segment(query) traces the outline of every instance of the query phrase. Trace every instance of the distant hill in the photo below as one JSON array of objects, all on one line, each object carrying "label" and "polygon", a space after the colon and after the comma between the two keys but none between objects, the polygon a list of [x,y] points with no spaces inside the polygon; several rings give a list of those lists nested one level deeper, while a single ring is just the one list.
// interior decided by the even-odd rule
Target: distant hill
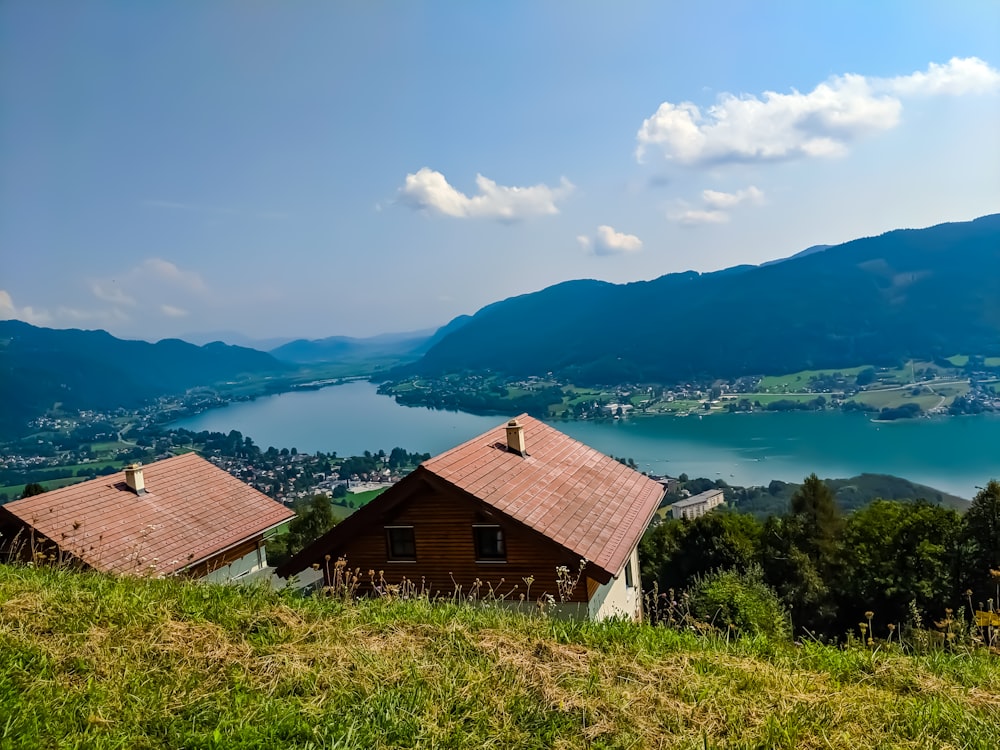
[{"label": "distant hill", "polygon": [[231,345],[254,349],[266,352],[292,341],[292,337],[278,337],[259,339],[251,337],[236,331],[221,330],[215,331],[194,332],[180,335],[180,339],[199,346],[215,342],[222,342]]},{"label": "distant hill", "polygon": [[866,364],[892,364],[914,357],[931,359],[968,351],[1000,355],[1000,217],[1000,213],[968,222],[892,232],[831,247],[812,248],[783,261],[762,266],[743,266],[707,274],[689,272],[666,275],[651,281],[618,285],[592,280],[571,281],[485,306],[460,328],[445,335],[416,363],[399,372],[423,374],[489,370],[518,376],[551,372],[578,383],[673,382],[702,377],[730,377]]},{"label": "distant hill", "polygon": [[[962,512],[968,509],[969,501],[958,496],[901,478],[890,475],[866,473],[846,479],[823,479],[824,483],[832,490],[843,513],[850,513],[863,507],[877,499],[892,500],[923,500]],[[773,480],[763,493],[751,495],[745,499],[737,498],[737,509],[761,518],[788,512],[792,496],[800,485]]]},{"label": "distant hill", "polygon": [[417,359],[442,338],[452,332],[458,330],[470,320],[471,316],[460,316],[439,329],[400,333],[391,333],[365,338],[334,336],[315,340],[297,339],[270,350],[271,355],[282,361],[300,364],[357,362],[382,358]]},{"label": "distant hill", "polygon": [[0,435],[15,435],[23,432],[27,421],[44,413],[58,401],[70,409],[106,410],[118,407],[133,407],[158,396],[182,392],[188,388],[229,380],[241,374],[283,371],[288,367],[268,354],[246,348],[230,346],[217,342],[200,347],[175,339],[167,339],[154,343],[118,339],[104,331],[60,330],[36,327],[19,321],[0,321],[0,389],[4,395],[5,405],[0,418]]}]

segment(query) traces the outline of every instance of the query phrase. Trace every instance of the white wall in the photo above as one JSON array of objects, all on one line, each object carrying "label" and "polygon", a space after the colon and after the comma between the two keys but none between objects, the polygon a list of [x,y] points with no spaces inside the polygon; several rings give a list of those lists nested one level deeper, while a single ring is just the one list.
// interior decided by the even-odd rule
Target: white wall
[{"label": "white wall", "polygon": [[[599,586],[589,603],[589,616],[593,621],[615,617],[626,617],[630,619],[641,619],[641,583],[639,577],[638,551],[635,547],[618,574],[607,583]],[[627,585],[625,568],[631,564],[632,578],[632,586]]]},{"label": "white wall", "polygon": [[215,569],[203,577],[202,580],[217,583],[224,583],[244,577],[263,569],[267,564],[264,548],[261,547],[250,552],[246,555],[228,564]]}]

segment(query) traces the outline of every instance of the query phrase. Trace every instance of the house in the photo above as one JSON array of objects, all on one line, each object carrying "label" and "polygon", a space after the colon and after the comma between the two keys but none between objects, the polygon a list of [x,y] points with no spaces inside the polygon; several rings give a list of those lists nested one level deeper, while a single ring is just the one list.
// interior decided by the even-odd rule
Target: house
[{"label": "house", "polygon": [[[381,571],[390,584],[407,578],[432,595],[474,590],[477,580],[481,591],[491,589],[519,602],[522,595],[530,601],[549,596],[566,602],[571,614],[599,619],[611,616],[641,617],[641,598],[637,546],[663,495],[662,485],[525,414],[422,463],[416,470],[279,567],[276,574],[287,577],[316,565],[331,583],[330,562],[345,558],[348,568],[362,570],[362,587],[372,587],[364,572]],[[556,569],[563,566],[574,579],[584,560],[582,572],[574,589],[562,598]]]},{"label": "house", "polygon": [[725,502],[723,489],[711,489],[694,496],[675,502],[670,509],[673,519],[679,519],[683,518],[692,519],[702,516]]},{"label": "house", "polygon": [[105,572],[160,576],[177,575],[214,581],[245,580],[267,567],[264,545],[268,533],[295,516],[293,512],[192,452],[142,466],[132,465],[121,472],[0,505],[0,557],[29,559],[38,555]]}]

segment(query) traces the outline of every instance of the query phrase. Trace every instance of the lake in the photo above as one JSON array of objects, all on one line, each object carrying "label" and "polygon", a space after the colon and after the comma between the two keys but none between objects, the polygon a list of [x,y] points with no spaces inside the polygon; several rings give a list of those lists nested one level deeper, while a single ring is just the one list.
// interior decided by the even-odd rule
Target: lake
[{"label": "lake", "polygon": [[[847,477],[866,472],[892,474],[970,499],[990,478],[1000,478],[1000,417],[992,415],[876,423],[860,413],[824,412],[786,412],[677,417],[666,416],[607,421],[552,422],[559,430],[607,454],[634,459],[642,470],[658,474],[703,476],[739,485],[767,484],[772,479],[798,482],[813,471],[822,477]],[[238,430],[262,447],[293,448],[306,452],[325,451],[347,456],[401,447],[409,451],[436,454],[501,423],[504,418],[397,405],[392,397],[377,394],[375,384],[358,381],[319,390],[285,393],[237,403],[176,422],[171,426],[222,432]]]}]

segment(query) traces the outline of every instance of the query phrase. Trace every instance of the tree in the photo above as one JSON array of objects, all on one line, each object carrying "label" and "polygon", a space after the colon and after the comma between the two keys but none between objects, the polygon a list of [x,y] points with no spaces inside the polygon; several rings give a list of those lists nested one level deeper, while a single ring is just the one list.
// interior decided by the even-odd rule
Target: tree
[{"label": "tree", "polygon": [[818,563],[829,563],[836,551],[838,537],[842,527],[842,522],[836,500],[828,486],[814,473],[807,477],[791,498],[791,515],[798,520],[798,537],[795,541],[797,545]]},{"label": "tree", "polygon": [[333,527],[337,521],[333,516],[330,500],[324,495],[316,494],[306,505],[299,505],[295,508],[296,516],[289,525],[288,533],[271,541],[268,547],[268,556],[272,564],[279,565]]},{"label": "tree", "polygon": [[973,592],[977,602],[995,596],[994,584],[990,580],[992,570],[1000,571],[1000,482],[992,480],[977,493],[963,519],[964,525],[965,556],[963,573],[968,586]]},{"label": "tree", "polygon": [[47,491],[45,487],[38,483],[35,482],[26,484],[22,493],[21,498],[25,498],[35,496],[43,493]]},{"label": "tree", "polygon": [[843,627],[849,627],[866,610],[876,611],[876,619],[883,624],[898,623],[907,619],[911,601],[929,618],[941,616],[945,608],[955,600],[958,589],[955,572],[962,521],[957,512],[922,500],[914,501],[877,500],[853,514],[844,526],[840,574],[833,578],[844,617]]},{"label": "tree", "polygon": [[812,630],[827,630],[833,625],[836,603],[830,585],[834,578],[842,524],[835,498],[826,484],[812,473],[795,492],[791,499],[791,512],[784,519],[769,518],[765,526],[761,544],[761,561],[768,583],[775,587],[785,604],[792,612],[794,624]]},{"label": "tree", "polygon": [[719,570],[746,571],[753,563],[757,554],[757,546],[761,531],[760,525],[752,516],[722,511],[715,511],[691,520],[667,520],[645,535],[640,547],[643,579],[650,585],[656,580],[661,590],[686,587],[698,576]]},{"label": "tree", "polygon": [[801,549],[796,542],[802,538],[801,522],[798,517],[791,515],[784,517],[770,516],[764,523],[760,545],[760,562],[765,574],[765,579],[777,592],[784,606],[789,610],[794,626],[805,628],[811,632],[821,631],[825,632],[832,631],[832,619],[836,611],[828,581],[814,559]]}]

